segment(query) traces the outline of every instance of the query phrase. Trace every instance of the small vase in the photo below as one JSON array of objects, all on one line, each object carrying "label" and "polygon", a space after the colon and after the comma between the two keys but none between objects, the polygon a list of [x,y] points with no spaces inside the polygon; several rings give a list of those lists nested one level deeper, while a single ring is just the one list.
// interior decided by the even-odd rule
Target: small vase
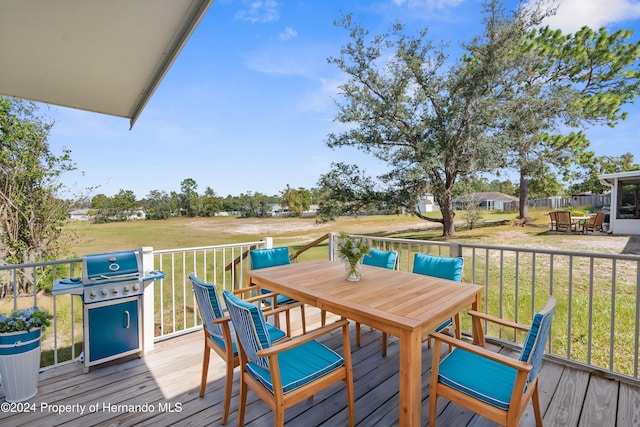
[{"label": "small vase", "polygon": [[344,260],[345,266],[345,277],[347,281],[360,281],[362,276],[361,267],[361,258],[355,262],[352,262],[348,260]]}]

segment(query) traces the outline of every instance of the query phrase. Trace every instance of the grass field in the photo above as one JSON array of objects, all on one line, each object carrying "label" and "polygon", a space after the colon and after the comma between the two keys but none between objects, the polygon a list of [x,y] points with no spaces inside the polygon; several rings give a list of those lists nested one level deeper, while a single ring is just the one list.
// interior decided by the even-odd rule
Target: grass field
[{"label": "grass field", "polygon": [[[77,236],[69,247],[73,256],[150,246],[157,250],[194,247],[259,240],[265,237],[273,237],[276,245],[297,245],[310,242],[329,232],[345,231],[349,233],[428,240],[442,240],[442,228],[440,224],[426,221],[410,215],[342,217],[336,221],[318,225],[313,218],[250,218],[246,219],[231,217],[197,218],[175,218],[163,221],[132,221],[120,223],[94,224],[83,221],[70,222],[65,229],[69,236]],[[630,236],[600,236],[549,232],[547,209],[529,212],[535,222],[524,227],[513,227],[510,221],[516,217],[515,213],[484,212],[483,222],[472,230],[466,229],[462,220],[457,220],[456,235],[448,240],[489,244],[606,252],[613,253],[629,252]],[[434,218],[440,213],[432,213]]]},{"label": "grass field", "polygon": [[[133,221],[121,223],[95,224],[80,221],[69,223],[65,229],[68,238],[74,236],[69,257],[78,257],[86,254],[138,248],[144,246],[150,246],[157,250],[189,248],[259,240],[265,237],[273,237],[275,246],[287,246],[296,249],[330,232],[345,231],[349,233],[426,240],[443,240],[441,225],[416,218],[409,215],[391,215],[387,216],[368,216],[340,218],[335,222],[319,225],[312,219],[282,218],[246,219],[227,217],[203,218],[176,218],[164,221]],[[460,219],[454,236],[445,240],[492,245],[614,253],[639,253],[633,237],[626,236],[591,235],[556,233],[549,231],[547,210],[529,212],[535,222],[524,227],[511,226],[511,221],[517,214],[486,212],[483,221],[472,230],[467,230]],[[574,304],[580,305],[573,310],[573,321],[584,323],[580,317],[586,306],[584,299],[574,294]],[[598,337],[606,338],[607,334],[602,325],[607,326],[607,316],[598,319]],[[572,340],[583,341],[585,337],[584,329],[575,327]],[[313,249],[303,260],[315,254],[319,257],[326,256],[326,247]],[[71,317],[63,302],[58,298],[58,315]],[[511,283],[515,278],[515,272],[508,269],[502,272],[505,282]],[[81,333],[81,314],[77,310],[74,315],[76,325],[76,335]],[[629,315],[625,322],[629,325],[619,325],[622,330],[633,330],[633,316]],[[525,261],[518,275],[522,277],[520,284],[525,285],[527,273]],[[606,340],[601,343],[594,343],[597,348],[601,346],[605,360],[608,355]],[[518,298],[523,311],[529,304],[524,294]],[[491,271],[490,282],[496,283],[499,279],[499,273]],[[0,312],[5,312],[10,301],[0,301]],[[71,331],[58,330],[56,335],[61,339]],[[618,301],[619,309],[627,306],[626,299]],[[189,318],[193,316],[193,307],[186,306]],[[505,299],[511,298],[508,289],[503,289]],[[490,305],[499,300],[499,296],[492,296]],[[544,262],[538,264],[538,272],[543,269]],[[562,261],[558,260],[554,268],[559,268]],[[182,307],[182,301],[175,301],[178,307]],[[38,300],[45,304],[46,297]],[[174,293],[173,298],[182,298]],[[562,338],[561,332],[555,338]],[[169,293],[165,298],[172,298]]]}]

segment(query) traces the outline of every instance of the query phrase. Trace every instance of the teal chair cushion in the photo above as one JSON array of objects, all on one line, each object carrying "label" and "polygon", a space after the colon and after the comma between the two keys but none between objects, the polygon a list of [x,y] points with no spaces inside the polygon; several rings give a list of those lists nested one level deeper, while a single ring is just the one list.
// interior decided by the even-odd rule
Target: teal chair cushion
[{"label": "teal chair cushion", "polygon": [[[344,365],[344,359],[339,355],[330,349],[314,340],[278,354],[278,364],[280,368],[280,374],[284,393],[294,390]],[[251,362],[247,364],[247,371],[252,375],[273,393],[274,392],[270,370]]]},{"label": "teal chair cushion", "polygon": [[489,404],[504,410],[508,410],[517,372],[515,369],[491,360],[460,349],[456,348],[441,361],[439,369],[438,381],[448,386]]},{"label": "teal chair cushion", "polygon": [[385,268],[391,269],[395,269],[398,253],[395,251],[389,251],[374,249],[370,249],[369,254],[364,256],[362,262],[363,264],[368,265]]},{"label": "teal chair cushion", "polygon": [[[278,294],[276,298],[277,304],[279,306],[287,304],[295,303],[298,301],[284,295]],[[270,291],[266,289],[262,288],[261,290],[263,294],[271,293],[270,292]],[[267,299],[264,301],[268,304],[271,304],[272,300],[271,299]]]},{"label": "teal chair cushion", "polygon": [[[438,376],[438,381],[482,401],[504,410],[508,410],[517,373],[516,369],[510,367],[487,358],[456,348],[441,361]],[[551,295],[544,309],[535,315],[520,356],[519,360],[530,363],[532,367],[527,379],[527,387],[530,382],[537,377],[540,368],[546,342],[549,336],[556,301]]]},{"label": "teal chair cushion", "polygon": [[555,299],[550,297],[546,307],[535,315],[530,329],[527,334],[519,360],[532,364],[532,369],[529,374],[527,382],[529,382],[536,377],[541,366],[542,358],[544,353],[545,345],[549,337],[555,306]]},{"label": "teal chair cushion", "polygon": [[445,321],[435,329],[435,332],[440,332],[446,328],[453,325],[452,320],[451,318]]},{"label": "teal chair cushion", "polygon": [[[421,274],[456,281],[461,281],[463,270],[464,259],[460,257],[456,258],[429,255],[420,253],[415,253],[414,258],[413,273]],[[440,332],[453,324],[452,319],[448,319],[435,329],[436,332]]]},{"label": "teal chair cushion", "polygon": [[250,251],[251,269],[258,269],[275,266],[290,264],[289,252],[287,247],[281,247],[279,248],[252,250]]},{"label": "teal chair cushion", "polygon": [[464,259],[460,257],[453,258],[449,257],[435,256],[419,253],[415,253],[414,258],[413,273],[416,273],[456,281],[461,281],[463,270]]},{"label": "teal chair cushion", "polygon": [[[269,336],[272,343],[278,341],[286,336],[285,332],[267,323],[265,325]],[[230,323],[233,353],[234,357],[238,355],[236,342],[235,339],[235,332],[232,324]],[[227,348],[224,344],[224,340],[211,334],[211,338],[222,348]]]},{"label": "teal chair cushion", "polygon": [[271,347],[272,342],[268,332],[262,311],[255,305],[239,298],[229,291],[223,290],[223,296],[230,316],[236,331],[237,338],[239,339],[248,358],[263,367],[268,369],[269,365],[268,358],[261,358],[256,355],[259,350]]},{"label": "teal chair cushion", "polygon": [[191,281],[195,297],[204,326],[216,342],[223,342],[222,327],[213,321],[223,317],[223,312],[221,302],[215,286],[201,281],[192,273],[189,277]]},{"label": "teal chair cushion", "polygon": [[[280,248],[250,250],[251,269],[257,269],[290,264],[289,252],[287,247],[278,247]],[[283,305],[297,302],[297,301],[287,296],[279,294],[276,298],[277,300],[277,305]],[[270,290],[262,288],[261,293],[266,294],[271,292]],[[271,304],[271,300],[265,300],[264,304]]]},{"label": "teal chair cushion", "polygon": [[[214,320],[223,317],[223,309],[215,286],[201,281],[192,273],[188,277],[191,279],[195,296],[204,325],[214,342],[224,349],[226,348],[223,337],[222,329],[220,325],[212,322]],[[286,336],[285,332],[266,323],[267,332],[272,342],[278,341]],[[233,349],[233,354],[238,355],[235,340],[235,334],[233,324],[229,322]]]}]

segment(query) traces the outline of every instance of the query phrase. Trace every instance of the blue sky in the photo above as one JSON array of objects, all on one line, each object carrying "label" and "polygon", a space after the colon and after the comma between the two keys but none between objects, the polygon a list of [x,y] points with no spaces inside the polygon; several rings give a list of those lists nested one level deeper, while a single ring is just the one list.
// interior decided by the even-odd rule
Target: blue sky
[{"label": "blue sky", "polygon": [[[340,130],[341,125],[333,121],[336,110],[333,100],[339,99],[338,87],[346,78],[326,58],[339,55],[339,49],[349,40],[346,31],[332,24],[344,13],[350,13],[374,34],[388,30],[393,22],[402,22],[410,33],[428,26],[431,40],[448,42],[453,48],[480,32],[480,0],[216,0],[130,131],[127,119],[53,106],[48,113],[56,122],[49,139],[53,152],[68,147],[79,171],[65,175],[63,182],[75,195],[90,187],[97,187],[91,194],[113,195],[122,189],[132,191],[141,199],[152,190],[180,191],[180,183],[187,178],[195,179],[201,194],[210,186],[219,196],[234,195],[251,191],[274,195],[287,186],[311,188],[315,186],[320,175],[328,171],[332,162],[356,163],[374,177],[387,169],[384,164],[354,149],[330,149],[324,144],[328,133]],[[640,0],[561,0],[558,14],[549,21],[550,25],[571,33],[585,24],[597,29],[603,25],[611,30],[626,28],[640,30]],[[629,118],[618,127],[588,129],[587,134],[597,155],[618,156],[630,151],[640,163],[640,106],[628,106]]]}]

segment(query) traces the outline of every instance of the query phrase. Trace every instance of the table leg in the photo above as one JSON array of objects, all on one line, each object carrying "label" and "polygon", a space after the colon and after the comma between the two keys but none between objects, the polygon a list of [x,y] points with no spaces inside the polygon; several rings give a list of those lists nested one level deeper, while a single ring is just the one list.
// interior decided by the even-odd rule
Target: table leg
[{"label": "table leg", "polygon": [[402,331],[400,338],[399,399],[399,427],[419,426],[421,422],[422,362],[422,331],[420,327],[411,331]]},{"label": "table leg", "polygon": [[[485,338],[483,332],[482,323],[481,319],[474,316],[472,319],[472,324],[473,344],[480,346],[485,347]],[[474,301],[472,304],[472,310],[476,311],[480,311],[481,305],[481,298],[480,293],[477,293]]]}]

